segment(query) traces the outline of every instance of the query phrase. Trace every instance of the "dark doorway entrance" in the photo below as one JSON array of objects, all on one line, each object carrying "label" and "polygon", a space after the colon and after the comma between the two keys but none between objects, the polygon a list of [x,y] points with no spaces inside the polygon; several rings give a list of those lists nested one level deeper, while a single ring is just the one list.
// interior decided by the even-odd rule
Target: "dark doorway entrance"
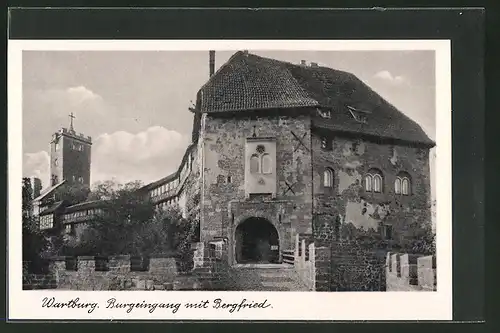
[{"label": "dark doorway entrance", "polygon": [[279,239],[277,230],[268,220],[261,218],[249,218],[239,225],[236,229],[235,239],[236,241],[236,261],[239,263],[279,263]]}]

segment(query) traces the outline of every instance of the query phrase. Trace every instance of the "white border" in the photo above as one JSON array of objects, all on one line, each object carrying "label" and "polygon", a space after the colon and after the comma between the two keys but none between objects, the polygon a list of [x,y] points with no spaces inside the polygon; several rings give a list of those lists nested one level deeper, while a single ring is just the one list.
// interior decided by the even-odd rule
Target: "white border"
[{"label": "white border", "polygon": [[[8,251],[9,273],[8,296],[8,319],[90,319],[216,320],[452,320],[452,266],[451,169],[451,53],[449,40],[252,40],[100,40],[70,40],[66,41],[46,40],[8,40],[8,127],[9,217],[8,240],[11,251]],[[317,51],[390,50],[434,50],[436,55],[436,146],[437,250],[437,270],[438,290],[434,292],[336,292],[328,293],[306,292],[173,292],[113,292],[104,291],[86,292],[49,290],[37,291],[22,291],[22,275],[21,224],[22,132],[22,50],[204,50],[211,50],[313,50]],[[112,296],[122,301],[177,302],[198,302],[205,299],[221,298],[227,302],[239,302],[243,299],[258,301],[266,300],[272,307],[230,313],[226,310],[216,309],[181,309],[175,314],[167,310],[158,309],[151,314],[145,309],[135,309],[129,315],[122,309],[105,309],[105,301]],[[42,297],[56,296],[57,300],[66,301],[78,296],[82,302],[97,301],[102,305],[90,315],[84,309],[65,309],[41,308]]]}]

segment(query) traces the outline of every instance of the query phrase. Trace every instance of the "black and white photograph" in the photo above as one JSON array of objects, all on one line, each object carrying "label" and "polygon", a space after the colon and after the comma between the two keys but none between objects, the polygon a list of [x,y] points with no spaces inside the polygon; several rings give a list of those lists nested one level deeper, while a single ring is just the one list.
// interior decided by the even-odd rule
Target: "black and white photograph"
[{"label": "black and white photograph", "polygon": [[[381,41],[377,44],[360,41],[285,42],[261,43],[254,41],[186,43],[164,41],[144,42],[111,41],[97,44],[62,41],[18,42],[9,80],[17,87],[9,111],[9,138],[22,132],[12,158],[19,162],[9,177],[10,185],[17,184],[18,211],[10,210],[9,227],[10,250],[10,291],[34,296],[33,307],[43,317],[57,307],[63,317],[112,316],[196,318],[201,307],[220,311],[209,318],[246,315],[240,308],[261,308],[248,316],[272,318],[297,318],[297,313],[314,318],[327,318],[329,312],[371,307],[369,317],[385,312],[379,300],[395,299],[390,305],[406,317],[404,303],[425,302],[430,319],[450,315],[451,293],[451,174],[449,41]],[[346,319],[362,319],[351,313]]]}]

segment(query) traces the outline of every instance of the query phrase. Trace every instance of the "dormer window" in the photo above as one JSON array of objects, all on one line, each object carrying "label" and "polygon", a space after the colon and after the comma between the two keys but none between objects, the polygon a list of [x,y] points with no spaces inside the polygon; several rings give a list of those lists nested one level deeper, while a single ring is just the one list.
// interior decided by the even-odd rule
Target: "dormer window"
[{"label": "dormer window", "polygon": [[329,110],[323,110],[317,109],[318,113],[322,118],[329,119],[331,118],[331,111]]},{"label": "dormer window", "polygon": [[347,106],[348,109],[351,115],[357,122],[362,123],[367,123],[367,115],[371,113],[370,111],[363,110],[355,108],[351,106]]}]

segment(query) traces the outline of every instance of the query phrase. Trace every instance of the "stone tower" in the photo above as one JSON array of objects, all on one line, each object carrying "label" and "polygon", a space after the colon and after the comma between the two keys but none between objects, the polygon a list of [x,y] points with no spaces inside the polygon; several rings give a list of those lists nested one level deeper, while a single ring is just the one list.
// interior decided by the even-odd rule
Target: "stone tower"
[{"label": "stone tower", "polygon": [[90,136],[86,136],[80,133],[76,133],[73,127],[73,115],[71,112],[70,117],[70,129],[64,128],[53,134],[50,144],[50,163],[51,185],[54,185],[64,180],[69,184],[80,184],[90,186],[91,149],[92,142]]}]

